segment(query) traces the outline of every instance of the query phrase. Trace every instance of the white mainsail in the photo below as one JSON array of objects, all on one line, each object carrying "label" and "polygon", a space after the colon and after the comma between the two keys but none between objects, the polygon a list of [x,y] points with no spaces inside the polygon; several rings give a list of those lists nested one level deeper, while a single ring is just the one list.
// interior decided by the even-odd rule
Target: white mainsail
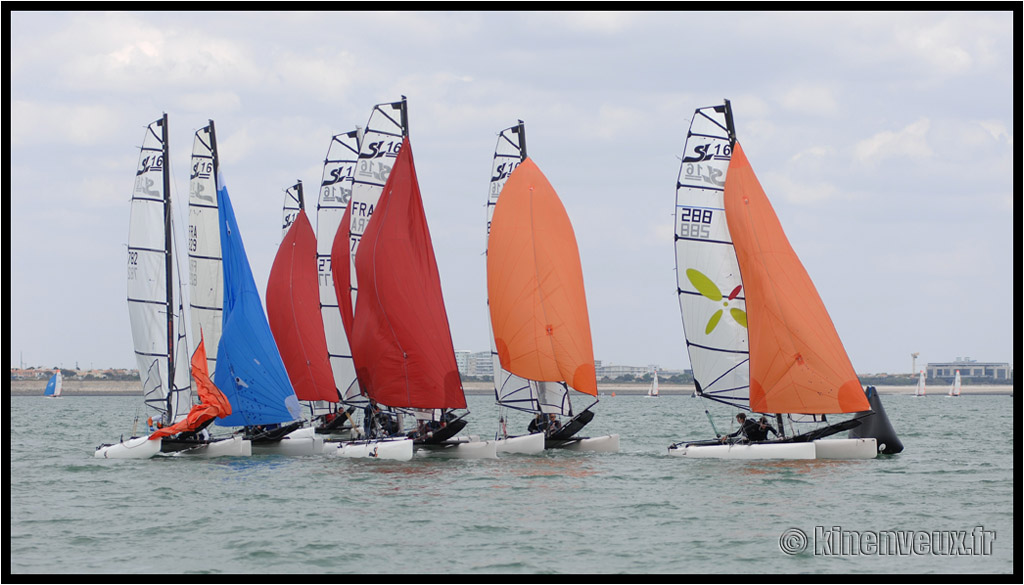
[{"label": "white mainsail", "polygon": [[354,311],[358,290],[355,257],[359,243],[383,189],[408,130],[405,96],[401,101],[374,105],[359,146],[358,162],[353,179],[349,230],[351,259],[350,264],[352,306]]},{"label": "white mainsail", "polygon": [[331,262],[332,246],[346,209],[352,197],[354,175],[358,159],[362,129],[333,136],[325,159],[317,209],[317,261],[321,311],[335,386],[344,399],[359,401],[360,397],[351,351],[342,320],[336,295]]},{"label": "white mainsail", "polygon": [[648,396],[659,396],[659,383],[657,370],[654,370],[653,375],[652,383],[650,387],[648,392]]},{"label": "white mainsail", "polygon": [[162,414],[165,421],[177,421],[188,413],[191,406],[191,381],[187,340],[184,329],[180,282],[174,257],[173,209],[170,201],[167,138],[167,118],[165,114],[161,119],[149,125],[143,143],[132,196],[129,226],[127,275],[127,299],[134,346],[146,404]]},{"label": "white mainsail", "polygon": [[[495,345],[493,333],[490,333],[490,339],[496,400],[500,406],[532,412],[552,413],[569,416],[572,412],[568,389],[564,383],[527,380],[503,369]],[[492,169],[487,202],[487,234],[489,238],[491,220],[501,191],[510,175],[526,157],[525,129],[522,120],[517,125],[506,129],[499,133],[492,164]]]},{"label": "white mainsail", "polygon": [[921,370],[919,373],[918,383],[917,384],[914,395],[917,396],[926,396],[926,378],[924,370]]},{"label": "white mainsail", "polygon": [[[749,401],[749,355],[745,314],[744,295],[738,262],[724,214],[724,191],[726,175],[731,157],[731,113],[728,101],[724,105],[700,108],[695,111],[688,133],[677,183],[675,217],[675,244],[677,288],[688,352],[698,394],[728,403],[743,406]],[[691,341],[699,330],[701,343]],[[708,303],[708,297],[717,303]]]},{"label": "white mainsail", "polygon": [[207,354],[208,374],[213,379],[222,327],[223,297],[223,275],[217,195],[217,182],[218,160],[214,124],[211,119],[208,125],[195,133],[191,162],[189,201],[188,254],[189,258],[190,296],[192,339],[198,344],[201,329]]},{"label": "white mainsail", "polygon": [[286,189],[284,200],[282,207],[282,238],[286,235],[289,229],[296,219],[299,213],[303,208],[302,181],[298,180],[296,184]]}]

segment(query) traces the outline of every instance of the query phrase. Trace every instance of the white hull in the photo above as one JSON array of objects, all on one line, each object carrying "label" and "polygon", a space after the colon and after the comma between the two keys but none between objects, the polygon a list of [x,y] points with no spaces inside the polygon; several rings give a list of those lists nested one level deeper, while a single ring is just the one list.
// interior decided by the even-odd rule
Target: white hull
[{"label": "white hull", "polygon": [[162,440],[158,439],[152,441],[148,440],[148,436],[137,437],[112,445],[107,445],[97,448],[94,454],[95,458],[120,459],[145,459],[153,457],[160,452],[161,444]]},{"label": "white hull", "polygon": [[497,442],[492,440],[481,441],[478,437],[457,437],[436,445],[415,445],[415,452],[431,457],[438,456],[468,459],[497,458]]},{"label": "white hull", "polygon": [[208,458],[230,456],[239,456],[243,457],[252,455],[252,445],[250,441],[246,440],[239,436],[235,436],[227,438],[221,439],[216,439],[205,445],[176,452],[170,453],[164,453],[165,456],[183,456]]},{"label": "white hull", "polygon": [[876,438],[851,438],[849,439],[822,439],[814,441],[817,459],[871,459],[876,458],[878,453],[877,442]]},{"label": "white hull", "polygon": [[497,453],[539,454],[543,452],[545,448],[544,445],[545,441],[543,432],[495,440]]},{"label": "white hull", "polygon": [[278,441],[267,443],[257,443],[253,445],[252,451],[258,454],[275,454],[292,456],[317,455],[324,453],[324,438],[316,434],[314,427],[304,427],[290,433]]},{"label": "white hull", "polygon": [[669,448],[669,455],[694,458],[737,459],[757,460],[762,459],[804,460],[815,459],[869,459],[877,457],[877,443],[874,438],[868,439],[824,439],[811,442],[786,443],[735,444],[674,446]]},{"label": "white hull", "polygon": [[619,434],[608,435],[608,436],[588,438],[571,439],[553,448],[581,451],[606,452],[619,452]]},{"label": "white hull", "polygon": [[816,450],[812,441],[802,443],[752,444],[695,445],[674,447],[669,447],[669,455],[696,458],[734,459],[816,459]]},{"label": "white hull", "polygon": [[335,456],[349,458],[362,458],[383,459],[403,461],[408,461],[412,459],[414,451],[412,439],[383,439],[370,441],[336,442],[327,442],[323,448],[323,453]]}]

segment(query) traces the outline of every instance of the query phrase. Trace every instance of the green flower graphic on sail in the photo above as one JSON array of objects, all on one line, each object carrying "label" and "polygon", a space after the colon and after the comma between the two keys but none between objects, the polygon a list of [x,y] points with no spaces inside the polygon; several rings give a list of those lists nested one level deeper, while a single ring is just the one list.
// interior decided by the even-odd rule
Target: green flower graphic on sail
[{"label": "green flower graphic on sail", "polygon": [[711,301],[723,303],[724,308],[716,311],[710,318],[705,329],[705,334],[710,334],[718,325],[726,309],[735,321],[743,327],[747,328],[747,320],[746,313],[742,308],[730,307],[730,303],[736,300],[743,285],[738,285],[730,292],[728,296],[724,296],[716,284],[708,277],[696,269],[691,268],[686,270],[687,277],[696,290]]}]

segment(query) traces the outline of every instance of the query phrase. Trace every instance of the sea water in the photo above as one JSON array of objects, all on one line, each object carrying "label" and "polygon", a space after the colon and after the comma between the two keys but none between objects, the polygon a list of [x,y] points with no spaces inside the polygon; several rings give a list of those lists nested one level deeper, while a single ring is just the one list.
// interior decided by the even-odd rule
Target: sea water
[{"label": "sea water", "polygon": [[[883,404],[906,450],[898,455],[858,461],[760,461],[690,460],[666,455],[672,442],[712,436],[702,399],[665,394],[602,396],[586,435],[621,434],[619,453],[589,453],[558,450],[484,460],[467,460],[418,455],[410,462],[265,455],[237,458],[160,457],[142,461],[94,459],[95,446],[130,436],[136,418],[145,419],[140,396],[10,397],[9,557],[11,573],[281,574],[334,573],[716,573],[734,575],[793,573],[1012,573],[1015,556],[1012,395],[932,396],[882,395]],[[491,396],[471,395],[468,433],[494,437],[498,411]],[[729,410],[713,409],[718,431],[732,430]],[[511,421],[525,430],[527,418]]]}]

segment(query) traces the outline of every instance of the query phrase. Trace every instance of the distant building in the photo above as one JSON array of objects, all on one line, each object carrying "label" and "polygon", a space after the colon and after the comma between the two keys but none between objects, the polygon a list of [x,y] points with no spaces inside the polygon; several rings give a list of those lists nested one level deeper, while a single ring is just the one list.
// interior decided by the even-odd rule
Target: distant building
[{"label": "distant building", "polygon": [[981,381],[1010,382],[1013,377],[1012,367],[1007,363],[981,362],[965,357],[958,357],[952,362],[928,363],[926,367],[926,375],[928,379],[952,380],[959,369],[964,384],[973,381]]},{"label": "distant building", "polygon": [[493,364],[490,351],[471,352],[467,350],[456,350],[456,361],[459,373],[464,376],[483,377],[492,377],[493,373]]}]

